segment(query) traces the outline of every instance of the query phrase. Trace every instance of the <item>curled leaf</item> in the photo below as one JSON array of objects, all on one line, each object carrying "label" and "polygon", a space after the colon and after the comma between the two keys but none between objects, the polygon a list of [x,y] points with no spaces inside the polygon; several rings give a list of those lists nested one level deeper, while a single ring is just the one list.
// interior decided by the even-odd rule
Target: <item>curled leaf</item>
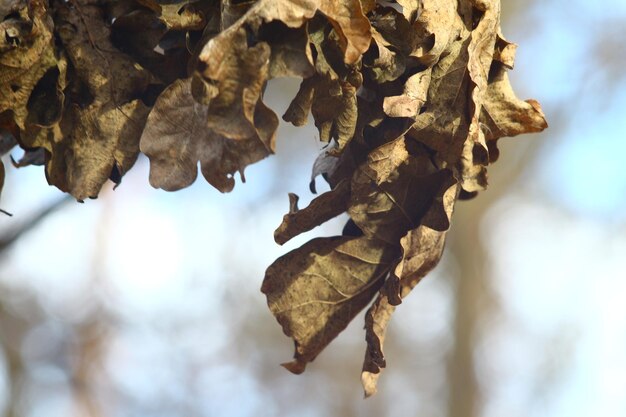
[{"label": "curled leaf", "polygon": [[54,26],[45,1],[41,1],[18,2],[12,6],[13,12],[7,18],[0,22],[0,113],[9,110],[13,113],[15,121],[20,129],[24,129],[28,113],[27,104],[31,95],[37,84],[47,71],[57,66],[58,61],[55,54],[53,34]]},{"label": "curled leaf", "polygon": [[322,194],[314,199],[306,208],[301,210],[293,209],[283,217],[283,221],[274,233],[275,241],[279,244],[283,244],[292,238],[313,228],[345,212],[348,206],[350,195],[349,183],[346,181],[342,181],[332,190]]},{"label": "curled leaf", "polygon": [[267,269],[261,290],[267,297],[268,305],[282,327],[285,334],[294,339],[295,347],[294,361],[283,365],[293,373],[303,373],[307,363],[313,361],[326,345],[332,341],[371,300],[384,280],[398,254],[397,248],[376,240],[363,237],[332,237],[313,239],[299,248],[281,257]]},{"label": "curled leaf", "polygon": [[197,175],[197,164],[200,160],[202,173],[208,182],[222,192],[229,192],[234,186],[233,173],[238,172],[243,173],[246,166],[263,158],[270,154],[274,146],[274,139],[278,121],[275,115],[259,100],[254,111],[252,122],[254,129],[251,136],[237,140],[224,136],[219,132],[207,127],[206,122],[209,118],[209,106],[201,104],[194,100],[191,90],[191,78],[177,81],[162,93],[149,116],[140,143],[141,149],[151,160],[150,183],[155,187],[171,191],[186,187],[194,181]]},{"label": "curled leaf", "polygon": [[[438,264],[443,252],[447,228],[442,230],[436,230],[424,225],[410,231],[401,239],[402,253],[402,258],[396,266],[393,274],[386,282],[375,301],[366,314],[365,325],[367,346],[361,378],[366,397],[375,394],[378,379],[382,370],[386,365],[383,347],[387,327],[395,308],[420,280]],[[449,187],[443,186],[439,201],[435,200],[431,210],[439,211],[438,205],[442,207],[444,216],[448,224],[456,199],[458,186]]]}]

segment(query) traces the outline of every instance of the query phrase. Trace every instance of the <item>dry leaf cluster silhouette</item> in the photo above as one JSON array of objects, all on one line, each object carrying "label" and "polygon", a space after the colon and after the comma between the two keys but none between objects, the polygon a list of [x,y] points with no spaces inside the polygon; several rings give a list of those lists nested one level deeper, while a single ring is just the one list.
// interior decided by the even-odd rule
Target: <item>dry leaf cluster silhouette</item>
[{"label": "dry leaf cluster silhouette", "polygon": [[[487,186],[487,166],[498,158],[498,138],[543,130],[547,125],[538,102],[516,98],[506,75],[513,66],[516,45],[507,41],[500,33],[500,2],[496,0],[347,0],[167,1],[145,0],[4,0],[0,1],[0,121],[2,154],[17,144],[26,152],[16,167],[44,163],[48,182],[80,200],[95,198],[108,179],[118,184],[142,151],[150,160],[150,184],[171,192],[189,186],[197,177],[198,161],[203,178],[223,193],[233,189],[237,171],[243,180],[245,167],[274,153],[278,117],[262,100],[267,80],[279,77],[302,77],[302,84],[282,119],[300,127],[312,115],[327,150],[314,163],[311,187],[314,192],[316,177],[323,176],[332,189],[316,197],[307,208],[298,209],[298,196],[290,195],[290,208],[274,235],[279,245],[347,211],[350,218],[341,236],[317,238],[277,259],[267,270],[262,287],[271,311],[295,345],[295,358],[284,367],[298,374],[366,307],[366,349],[362,378],[366,395],[372,395],[385,362],[383,351],[385,330],[395,307],[440,260],[456,200],[471,197]],[[4,179],[4,166],[0,165],[0,188]]]}]

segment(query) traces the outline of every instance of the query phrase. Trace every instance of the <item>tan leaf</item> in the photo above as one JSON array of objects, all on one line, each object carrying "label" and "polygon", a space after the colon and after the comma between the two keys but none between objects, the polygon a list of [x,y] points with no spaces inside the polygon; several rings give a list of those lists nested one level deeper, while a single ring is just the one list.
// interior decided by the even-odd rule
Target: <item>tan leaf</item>
[{"label": "tan leaf", "polygon": [[341,151],[354,136],[358,114],[357,106],[356,87],[348,82],[334,82],[323,79],[315,86],[311,111],[320,134],[320,141],[327,142],[334,138],[337,142],[337,151]]},{"label": "tan leaf", "polygon": [[486,92],[480,118],[487,141],[498,139],[502,137],[515,136],[520,134],[540,132],[548,126],[540,104],[534,100],[520,100],[513,91],[505,67],[502,65],[494,71]]},{"label": "tan leaf", "polygon": [[[457,2],[453,2],[449,0],[422,0],[422,8],[416,23],[417,37],[422,40],[417,46],[412,55],[419,59],[422,64],[430,66],[437,62],[444,52],[449,50],[452,43],[457,42],[465,30],[463,22],[459,16]],[[459,2],[461,5],[467,2]]]},{"label": "tan leaf", "polygon": [[279,21],[291,28],[301,27],[305,22],[313,18],[317,11],[323,13],[329,20],[340,39],[345,61],[348,64],[355,64],[369,47],[371,37],[369,20],[363,13],[359,0],[309,0],[296,2],[289,0],[259,0],[250,7],[244,15],[221,34],[215,38],[216,44],[231,36],[230,32],[239,30],[246,26],[256,31],[262,24],[274,21]]},{"label": "tan leaf", "polygon": [[377,52],[377,57],[370,63],[364,63],[365,66],[371,69],[372,73],[372,79],[378,83],[382,83],[395,80],[405,72],[406,66],[406,61],[405,56],[394,50],[394,46],[383,37],[376,29],[372,29],[372,38],[374,42],[372,44]]},{"label": "tan leaf", "polygon": [[404,86],[403,94],[398,96],[389,96],[384,98],[383,107],[384,112],[390,117],[405,117],[414,119],[418,116],[419,112],[427,99],[427,94],[431,79],[432,68],[428,68],[409,77]]},{"label": "tan leaf", "polygon": [[202,173],[208,182],[222,192],[229,192],[234,186],[233,173],[242,172],[246,166],[263,158],[270,154],[274,146],[274,139],[278,121],[274,113],[258,101],[252,122],[255,129],[250,137],[233,140],[206,126],[209,115],[209,106],[201,104],[194,100],[191,91],[191,79],[177,80],[161,94],[149,116],[141,140],[141,149],[150,159],[150,183],[155,187],[171,191],[186,187],[194,181],[197,175],[197,162],[200,161]]},{"label": "tan leaf", "polygon": [[488,91],[489,76],[499,31],[500,6],[497,0],[477,1],[469,3],[460,2],[458,11],[463,23],[459,36],[450,42],[447,53],[434,65],[428,97],[428,110],[417,117],[416,122],[407,136],[418,140],[437,152],[436,158],[438,165],[454,167],[455,174],[466,192],[473,192],[487,188],[487,167],[490,158],[484,126],[480,120]]},{"label": "tan leaf", "polygon": [[443,184],[448,184],[451,180],[451,172],[447,170],[437,171],[424,153],[418,156],[409,155],[405,147],[403,137],[373,150],[368,157],[368,161],[357,170],[352,178],[350,206],[348,212],[351,218],[366,236],[382,240],[395,245],[407,231],[418,227]]},{"label": "tan leaf", "polygon": [[54,51],[53,24],[46,5],[47,2],[36,0],[21,4],[19,10],[0,23],[0,113],[9,110],[13,112],[15,121],[20,129],[24,129],[28,112],[27,104],[33,90],[39,81],[48,70],[56,67],[58,61]]},{"label": "tan leaf", "polygon": [[357,62],[365,51],[369,48],[371,37],[369,20],[366,18],[361,9],[361,5],[359,0],[321,0],[319,8],[321,12],[327,16],[340,37],[342,49],[344,49],[344,59],[347,64],[353,64]]},{"label": "tan leaf", "polygon": [[311,50],[309,43],[309,38],[305,26],[296,29],[290,28],[279,22],[273,22],[264,26],[259,32],[259,39],[269,44],[271,49],[269,78],[288,77],[300,77],[307,78],[312,76],[315,72]]},{"label": "tan leaf", "polygon": [[496,44],[493,59],[502,63],[505,67],[509,69],[513,69],[517,47],[517,45],[508,41],[503,37],[501,33],[497,33]]},{"label": "tan leaf", "polygon": [[266,295],[270,309],[282,326],[285,334],[294,339],[295,347],[294,361],[283,365],[292,372],[299,373],[304,371],[307,363],[312,361],[348,324],[371,300],[382,283],[398,254],[397,248],[365,237],[332,237],[314,239],[295,250],[281,257],[268,268],[261,290]]},{"label": "tan leaf", "polygon": [[268,78],[270,51],[268,44],[261,42],[252,47],[248,47],[245,29],[241,28],[237,30],[228,30],[207,43],[201,52],[199,58],[201,67],[194,77],[192,93],[198,102],[208,105],[206,126],[227,138],[236,139],[245,139],[255,134],[254,116],[257,104],[260,100],[264,84]]},{"label": "tan leaf", "polygon": [[315,90],[315,85],[317,81],[317,77],[311,77],[303,80],[296,95],[289,105],[282,118],[287,122],[291,123],[295,126],[304,126],[307,122],[309,113],[310,113],[313,102]]},{"label": "tan leaf", "polygon": [[[366,397],[376,394],[376,386],[382,370],[386,365],[383,347],[387,326],[397,304],[415,287],[420,280],[438,264],[444,248],[447,229],[437,230],[421,225],[415,229],[410,231],[401,239],[402,253],[402,258],[395,268],[394,273],[386,282],[375,301],[366,314],[365,323],[367,346],[361,378]],[[444,185],[441,189],[439,196],[439,201],[434,201],[430,211],[435,211],[437,217],[444,216],[449,224],[457,194],[459,188],[455,185],[451,187]]]},{"label": "tan leaf", "polygon": [[325,77],[316,75],[303,81],[297,94],[283,116],[284,120],[299,126],[306,124],[309,111],[311,112],[319,132],[321,141],[328,142],[332,139],[337,141],[336,153],[341,152],[354,136],[358,114],[356,93],[357,89],[352,83],[335,80],[331,80]]},{"label": "tan leaf", "polygon": [[305,208],[297,211],[297,206],[291,204],[296,210],[292,210],[284,216],[281,225],[274,231],[274,238],[277,243],[282,245],[292,238],[302,233],[306,232],[346,211],[350,197],[350,187],[349,182],[344,180],[338,184],[335,188],[317,197]]},{"label": "tan leaf", "polygon": [[395,306],[389,303],[385,294],[379,294],[373,304],[368,310],[365,315],[366,345],[367,347],[361,376],[361,380],[364,391],[365,397],[373,396],[377,391],[377,383],[382,369],[386,367],[386,362],[383,351],[383,346],[387,327],[392,315],[395,310]]},{"label": "tan leaf", "polygon": [[[21,140],[27,147],[45,147],[51,154],[46,166],[48,181],[62,190],[70,193],[79,200],[96,197],[100,189],[109,177],[123,175],[134,163],[139,151],[139,137],[149,109],[137,98],[150,82],[150,76],[127,57],[117,52],[109,40],[110,30],[100,6],[87,0],[68,3],[57,4],[55,11],[55,26],[72,68],[73,80],[66,90],[68,101],[59,122],[45,128],[29,125],[21,136]],[[56,83],[50,83],[49,89],[55,88]]]},{"label": "tan leaf", "polygon": [[402,10],[403,14],[407,20],[411,23],[416,19],[420,12],[420,5],[423,0],[397,0],[398,4],[402,5]]},{"label": "tan leaf", "polygon": [[298,126],[306,123],[309,110],[312,114],[322,142],[328,142],[334,138],[338,146],[333,151],[337,154],[342,151],[354,136],[358,114],[357,98],[356,94],[362,83],[362,76],[356,67],[346,67],[342,61],[337,58],[340,52],[337,43],[328,39],[324,22],[316,19],[309,23],[309,38],[316,53],[315,64],[316,75],[304,79],[296,96],[282,118]]}]

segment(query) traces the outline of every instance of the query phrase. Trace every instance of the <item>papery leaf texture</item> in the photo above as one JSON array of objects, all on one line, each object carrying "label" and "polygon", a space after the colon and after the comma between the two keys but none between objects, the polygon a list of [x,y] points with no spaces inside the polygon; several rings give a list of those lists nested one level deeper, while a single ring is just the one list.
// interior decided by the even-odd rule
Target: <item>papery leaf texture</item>
[{"label": "papery leaf texture", "polygon": [[498,159],[497,141],[503,137],[543,131],[548,125],[538,101],[518,99],[507,76],[513,68],[517,46],[505,38],[500,27],[499,0],[258,0],[254,1],[60,0],[15,0],[2,2],[0,13],[0,156],[17,145],[25,154],[11,165],[0,162],[0,193],[8,170],[43,164],[48,182],[80,201],[97,197],[109,180],[118,185],[141,153],[147,156],[150,164],[149,183],[170,192],[191,186],[200,171],[206,182],[221,192],[233,191],[239,176],[244,183],[246,167],[275,153],[279,118],[263,99],[272,78],[299,77],[300,86],[281,118],[298,127],[312,119],[319,134],[321,151],[312,168],[310,187],[314,194],[320,181],[326,181],[331,189],[315,197],[307,207],[298,208],[298,195],[289,194],[289,208],[273,238],[280,245],[340,215],[348,219],[341,235],[315,238],[277,259],[267,270],[261,288],[272,314],[295,344],[294,359],[284,367],[298,374],[365,308],[365,356],[361,377],[366,396],[376,393],[378,378],[388,362],[383,352],[386,330],[395,308],[441,259],[454,210],[464,210],[457,200],[487,189],[487,167]]}]

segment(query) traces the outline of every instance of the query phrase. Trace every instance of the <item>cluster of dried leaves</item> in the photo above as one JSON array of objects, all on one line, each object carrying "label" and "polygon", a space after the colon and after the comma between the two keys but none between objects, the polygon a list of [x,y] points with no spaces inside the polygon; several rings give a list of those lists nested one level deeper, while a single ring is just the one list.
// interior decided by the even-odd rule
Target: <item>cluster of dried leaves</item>
[{"label": "cluster of dried leaves", "polygon": [[[274,235],[280,244],[346,211],[350,218],[341,236],[316,238],[278,259],[268,269],[261,289],[285,333],[295,340],[295,359],[284,366],[297,374],[375,298],[366,315],[366,350],[362,379],[367,396],[375,392],[377,379],[385,365],[383,343],[386,327],[395,307],[440,259],[455,202],[487,187],[486,167],[498,157],[497,139],[542,130],[547,126],[538,102],[519,100],[512,91],[506,72],[513,67],[515,45],[501,37],[499,0],[259,0],[255,1],[59,0],[1,0],[0,9],[0,119],[4,153],[16,142],[27,152],[16,165],[44,164],[49,183],[81,200],[95,197],[108,178],[118,183],[142,151],[150,160],[150,184],[166,190],[179,190],[196,180],[198,161],[206,181],[224,193],[235,187],[234,175],[274,152],[278,116],[262,102],[266,81],[278,77],[301,77],[303,81],[283,119],[300,127],[311,113],[323,142],[330,143],[313,167],[312,191],[319,174],[332,186],[300,211],[297,196],[291,195],[291,208]],[[4,167],[0,164],[0,185],[4,177]]]}]

